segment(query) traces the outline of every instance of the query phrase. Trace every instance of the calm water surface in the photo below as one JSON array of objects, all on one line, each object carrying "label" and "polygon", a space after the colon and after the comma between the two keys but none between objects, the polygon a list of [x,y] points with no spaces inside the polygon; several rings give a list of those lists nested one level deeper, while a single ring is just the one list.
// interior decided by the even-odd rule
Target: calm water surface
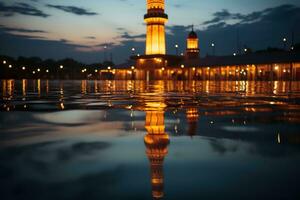
[{"label": "calm water surface", "polygon": [[300,199],[300,82],[167,82],[161,81],[153,82],[131,81],[93,81],[1,80],[0,129],[0,199],[41,199],[45,200],[76,199],[110,199],[114,200],[125,199],[278,199]]}]

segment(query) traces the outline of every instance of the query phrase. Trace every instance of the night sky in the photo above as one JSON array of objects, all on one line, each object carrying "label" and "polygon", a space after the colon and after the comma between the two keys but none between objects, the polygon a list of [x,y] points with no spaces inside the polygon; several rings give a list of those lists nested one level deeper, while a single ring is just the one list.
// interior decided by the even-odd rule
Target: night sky
[{"label": "night sky", "polygon": [[[146,12],[146,0],[0,0],[0,54],[12,56],[38,56],[42,58],[49,58],[60,59],[68,57],[87,63],[100,62],[112,52],[114,63],[120,63],[125,61],[131,53],[131,48],[136,47],[137,53],[144,54],[145,26],[143,22],[143,16]],[[292,41],[292,32],[294,32],[294,42],[300,42],[300,0],[170,0],[166,0],[166,12],[169,16],[169,21],[167,25],[167,50],[169,54],[175,54],[174,44],[178,43],[180,47],[180,53],[184,51],[186,37],[193,23],[198,33],[201,51],[201,57],[212,53],[210,45],[213,41],[216,45],[216,55],[231,55],[237,51],[237,31],[239,35],[241,48],[245,45],[255,50],[266,48],[269,46],[283,48],[282,38],[287,37],[290,45]],[[109,47],[103,54],[105,44]]]}]

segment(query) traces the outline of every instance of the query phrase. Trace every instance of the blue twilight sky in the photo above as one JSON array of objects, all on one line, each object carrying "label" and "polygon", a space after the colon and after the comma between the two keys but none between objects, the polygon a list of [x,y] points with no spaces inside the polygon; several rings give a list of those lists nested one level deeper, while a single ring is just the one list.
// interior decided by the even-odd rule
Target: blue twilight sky
[{"label": "blue twilight sky", "polygon": [[[111,53],[116,63],[124,62],[131,54],[130,49],[134,46],[139,54],[144,52],[145,28],[142,17],[146,12],[146,0],[22,0],[0,0],[0,54],[15,56],[39,56],[43,58],[51,58],[58,59],[69,57],[88,63],[101,61]],[[294,0],[176,0],[166,0],[166,11],[169,16],[169,21],[167,25],[167,47],[170,54],[175,53],[174,46],[178,42],[182,52],[184,51],[186,37],[193,23],[200,39],[201,57],[213,52],[210,47],[211,42],[216,43],[216,54],[221,55],[228,55],[237,51],[237,32],[239,32],[241,48],[245,45],[256,50],[270,46],[282,47],[282,38],[287,37],[290,44],[292,41],[292,33],[294,33],[294,42],[299,42],[300,29],[298,25],[300,21],[300,0]],[[103,53],[103,45],[108,45],[107,53]]]}]

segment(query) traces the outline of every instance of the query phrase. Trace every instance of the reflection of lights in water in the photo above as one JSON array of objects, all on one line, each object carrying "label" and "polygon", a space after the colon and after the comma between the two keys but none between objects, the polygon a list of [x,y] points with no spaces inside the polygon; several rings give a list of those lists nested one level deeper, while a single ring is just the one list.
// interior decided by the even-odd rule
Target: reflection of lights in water
[{"label": "reflection of lights in water", "polygon": [[132,110],[131,110],[130,116],[132,119],[134,115],[134,111]]},{"label": "reflection of lights in water", "polygon": [[37,86],[38,94],[40,97],[41,91],[41,81],[39,78],[37,81]]},{"label": "reflection of lights in water", "polygon": [[176,133],[177,135],[178,131],[178,128],[176,124],[174,127],[175,134]]},{"label": "reflection of lights in water", "polygon": [[275,81],[274,84],[273,90],[273,94],[277,94],[278,92],[278,81]]},{"label": "reflection of lights in water", "polygon": [[46,92],[48,95],[49,91],[49,82],[50,81],[46,80]]},{"label": "reflection of lights in water", "polygon": [[98,81],[96,79],[94,82],[94,92],[97,93],[98,93]]},{"label": "reflection of lights in water", "polygon": [[277,138],[278,145],[279,144],[281,144],[281,138],[280,133],[278,133]]},{"label": "reflection of lights in water", "polygon": [[7,83],[7,93],[9,96],[10,97],[13,95],[14,91],[14,80],[8,80]]},{"label": "reflection of lights in water", "polygon": [[82,80],[81,83],[81,92],[82,94],[86,94],[87,92],[87,81],[86,80]]},{"label": "reflection of lights in water", "polygon": [[[22,79],[22,92],[23,96],[26,96],[26,91],[27,81],[28,80]],[[25,99],[24,98],[24,100],[25,100]]]},{"label": "reflection of lights in water", "polygon": [[210,92],[210,87],[209,86],[210,82],[208,81],[206,81],[205,85],[206,83],[206,93],[209,94]]},{"label": "reflection of lights in water", "polygon": [[64,83],[62,82],[60,82],[60,92],[61,98],[63,98],[64,92]]},{"label": "reflection of lights in water", "polygon": [[61,111],[62,110],[66,109],[65,108],[64,104],[63,103],[62,101],[60,104]]}]

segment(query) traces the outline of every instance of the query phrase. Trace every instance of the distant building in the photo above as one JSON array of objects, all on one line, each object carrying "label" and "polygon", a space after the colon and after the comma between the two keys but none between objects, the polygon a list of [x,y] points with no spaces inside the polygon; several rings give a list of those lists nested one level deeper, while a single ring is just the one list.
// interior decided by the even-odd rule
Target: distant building
[{"label": "distant building", "polygon": [[196,33],[192,27],[192,31],[189,34],[187,40],[186,58],[187,60],[192,59],[196,59],[200,58],[200,54],[199,43],[198,37]]}]

